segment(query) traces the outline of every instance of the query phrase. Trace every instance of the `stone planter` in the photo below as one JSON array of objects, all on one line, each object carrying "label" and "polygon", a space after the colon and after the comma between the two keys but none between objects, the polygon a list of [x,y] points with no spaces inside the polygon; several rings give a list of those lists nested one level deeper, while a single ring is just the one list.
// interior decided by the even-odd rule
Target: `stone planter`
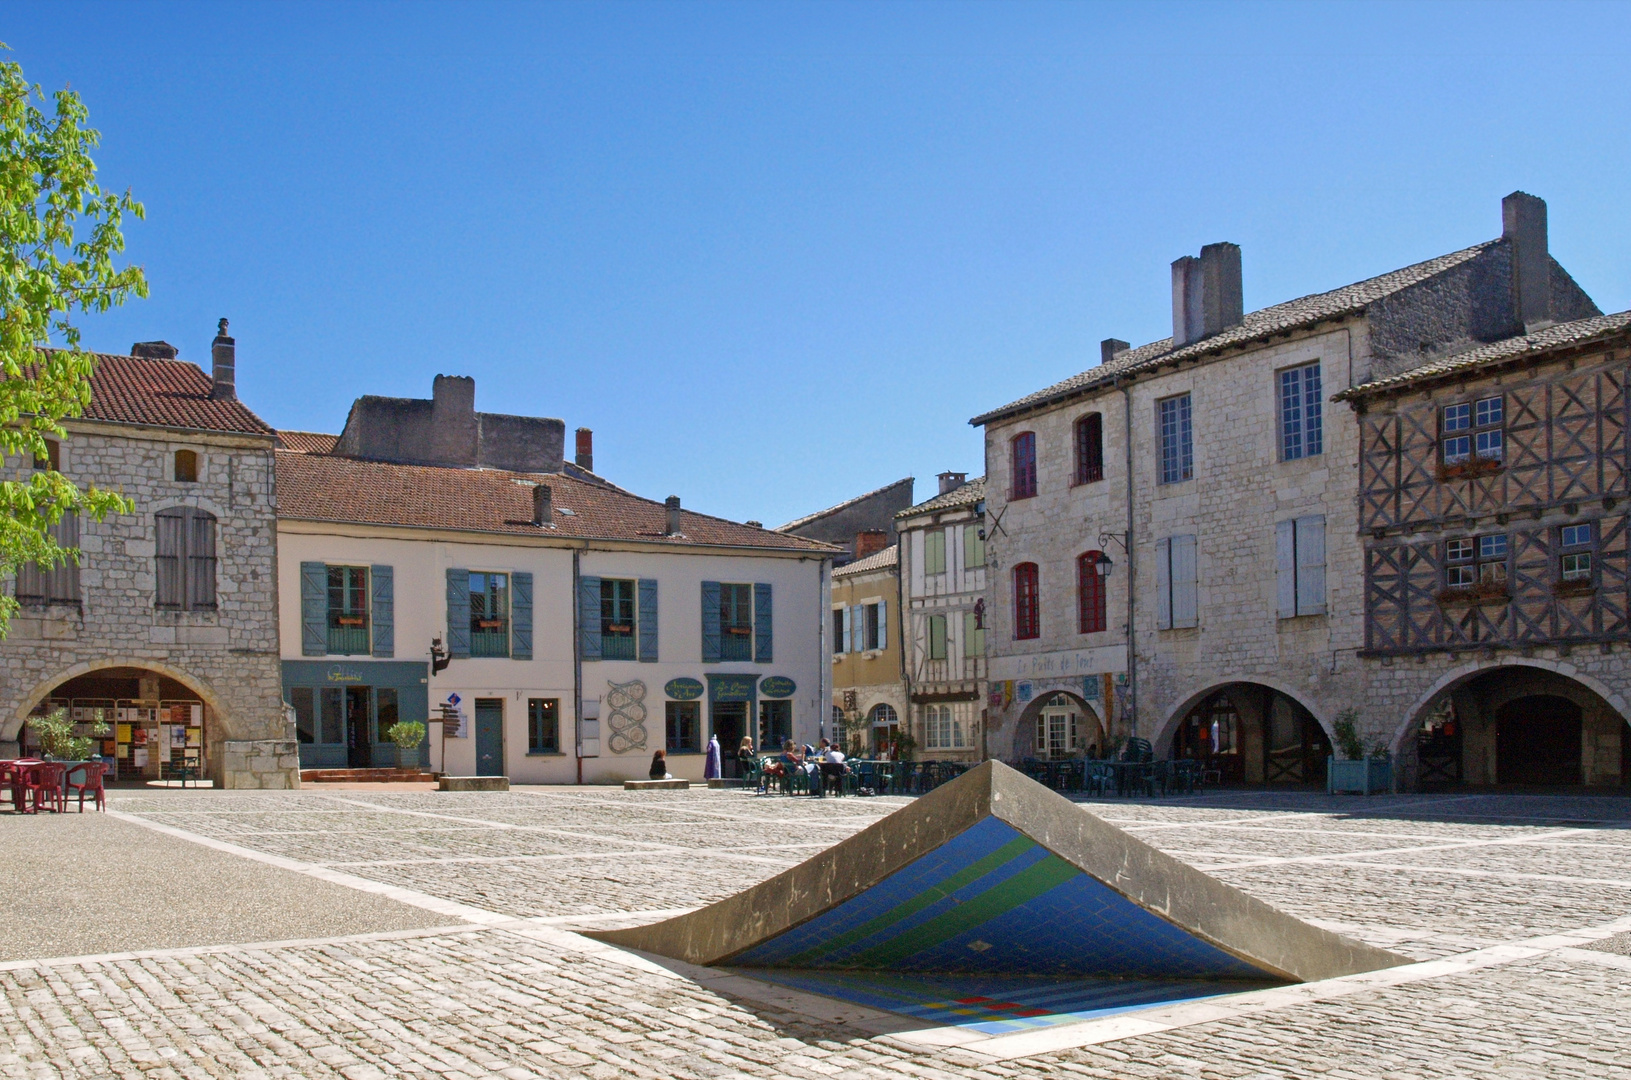
[{"label": "stone planter", "polygon": [[1328,759],[1328,793],[1346,793],[1368,794],[1391,791],[1392,783],[1392,763],[1390,759],[1370,758],[1359,760],[1338,760],[1334,756]]}]

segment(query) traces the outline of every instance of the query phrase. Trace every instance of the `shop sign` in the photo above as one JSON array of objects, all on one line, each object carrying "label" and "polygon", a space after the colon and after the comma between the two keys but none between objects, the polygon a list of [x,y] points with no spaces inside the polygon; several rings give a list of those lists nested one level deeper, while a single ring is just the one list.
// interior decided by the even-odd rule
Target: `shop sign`
[{"label": "shop sign", "polygon": [[1033,695],[1033,685],[1029,682],[1019,682],[1016,687],[1016,697],[1019,702],[1024,703],[1029,702]]},{"label": "shop sign", "polygon": [[762,695],[769,698],[784,698],[792,696],[796,690],[796,683],[789,678],[781,676],[769,676],[760,681],[759,690]]},{"label": "shop sign", "polygon": [[664,693],[670,699],[681,701],[688,701],[700,699],[705,689],[702,683],[698,680],[686,677],[671,679],[664,687]]},{"label": "shop sign", "polygon": [[343,664],[332,664],[327,671],[327,681],[331,683],[362,683],[367,681],[363,671],[356,666]]},{"label": "shop sign", "polygon": [[756,675],[709,675],[712,702],[747,702],[753,700],[756,682]]}]

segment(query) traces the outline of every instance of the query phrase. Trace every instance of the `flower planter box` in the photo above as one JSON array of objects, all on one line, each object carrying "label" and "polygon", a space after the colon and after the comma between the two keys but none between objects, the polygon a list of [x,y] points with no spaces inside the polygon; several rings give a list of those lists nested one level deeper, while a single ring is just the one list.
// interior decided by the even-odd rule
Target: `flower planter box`
[{"label": "flower planter box", "polygon": [[1334,756],[1328,759],[1328,793],[1346,793],[1369,794],[1390,791],[1392,786],[1392,762],[1388,759],[1369,758],[1362,760],[1338,760]]}]

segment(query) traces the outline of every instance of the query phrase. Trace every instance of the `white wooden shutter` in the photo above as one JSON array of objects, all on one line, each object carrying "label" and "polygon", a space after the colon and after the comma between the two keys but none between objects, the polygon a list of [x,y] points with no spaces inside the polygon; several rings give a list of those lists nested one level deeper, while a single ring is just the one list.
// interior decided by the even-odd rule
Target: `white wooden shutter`
[{"label": "white wooden shutter", "polygon": [[1276,523],[1276,548],[1278,614],[1280,618],[1291,618],[1298,614],[1297,603],[1296,523],[1290,519]]},{"label": "white wooden shutter", "polygon": [[1326,614],[1324,520],[1323,515],[1310,515],[1295,520],[1297,615]]},{"label": "white wooden shutter", "polygon": [[1169,629],[1173,626],[1172,613],[1171,544],[1170,539],[1163,538],[1156,542],[1157,629]]},{"label": "white wooden shutter", "polygon": [[1172,559],[1172,623],[1174,627],[1193,627],[1198,625],[1197,565],[1196,539],[1194,535],[1172,537],[1171,555]]}]

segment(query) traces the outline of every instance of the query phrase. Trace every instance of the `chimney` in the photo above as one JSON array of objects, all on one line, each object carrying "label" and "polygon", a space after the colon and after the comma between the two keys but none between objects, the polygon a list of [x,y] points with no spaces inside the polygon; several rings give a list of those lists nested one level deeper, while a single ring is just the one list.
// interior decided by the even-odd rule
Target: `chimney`
[{"label": "chimney", "polygon": [[179,355],[176,347],[164,341],[154,341],[152,342],[139,342],[132,345],[130,353],[131,357],[150,359],[174,359]]},{"label": "chimney", "polygon": [[586,471],[593,472],[593,456],[592,429],[581,427],[576,430],[576,445],[575,464]]},{"label": "chimney", "polygon": [[[677,496],[670,496],[665,500],[666,514],[666,524],[665,535],[673,536],[681,535],[681,499]],[[582,440],[588,433],[586,429],[579,429],[580,445],[580,462],[582,457]]]},{"label": "chimney", "polygon": [[1240,247],[1232,243],[1223,242],[1203,246],[1200,257],[1186,256],[1172,263],[1173,348],[1179,347],[1217,334],[1243,322],[1243,297]]},{"label": "chimney", "polygon": [[221,318],[218,325],[218,335],[213,339],[211,352],[213,368],[213,379],[210,397],[215,400],[236,400],[235,387],[235,340],[227,334],[229,320]]},{"label": "chimney", "polygon": [[533,504],[532,523],[536,526],[544,527],[553,525],[552,488],[546,484],[537,484],[532,488]]},{"label": "chimney", "polygon": [[938,493],[943,495],[963,485],[966,481],[967,474],[963,472],[949,472],[938,473],[939,489]]},{"label": "chimney", "polygon": [[1553,323],[1551,308],[1550,258],[1548,248],[1547,206],[1543,199],[1518,191],[1502,200],[1503,238],[1511,244],[1512,274],[1515,306],[1526,333],[1541,329]]},{"label": "chimney", "polygon": [[854,546],[854,559],[860,560],[885,549],[888,545],[888,534],[886,530],[874,529],[858,531]]},{"label": "chimney", "polygon": [[1111,338],[1101,341],[1101,363],[1107,364],[1118,354],[1130,349],[1130,343],[1117,339]]}]

